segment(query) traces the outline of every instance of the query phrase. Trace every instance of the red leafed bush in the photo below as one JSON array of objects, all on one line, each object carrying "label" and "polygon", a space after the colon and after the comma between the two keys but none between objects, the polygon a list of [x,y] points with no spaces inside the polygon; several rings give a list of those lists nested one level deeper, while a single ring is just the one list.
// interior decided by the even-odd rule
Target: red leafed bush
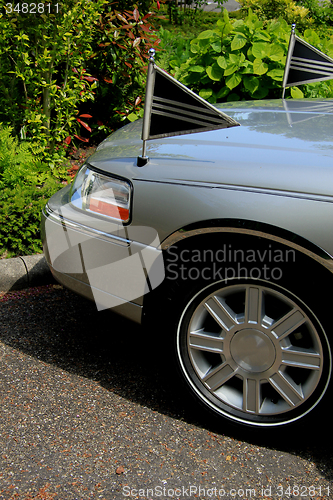
[{"label": "red leafed bush", "polygon": [[[90,113],[93,117],[89,124],[92,129],[92,137],[94,142],[99,142],[105,135],[121,125],[125,119],[132,121],[143,115],[143,106],[142,102],[145,90],[145,80],[148,52],[151,46],[158,50],[159,40],[155,34],[153,21],[156,16],[156,12],[145,13],[144,6],[123,11],[115,10],[114,4],[105,8],[103,15],[95,26],[96,34],[93,54],[89,60],[87,66],[89,73],[95,76],[99,80],[95,90],[95,99],[82,106],[81,111]],[[82,135],[86,135],[86,131],[81,129]],[[84,128],[88,129],[81,123]]]},{"label": "red leafed bush", "polygon": [[133,120],[140,111],[135,101],[144,93],[144,68],[148,50],[152,45],[157,46],[158,42],[151,21],[155,15],[150,12],[152,1],[143,0],[134,6],[128,1],[114,3],[108,0],[63,0],[63,2],[42,7],[33,16],[20,13],[21,3],[14,10],[7,4],[5,15],[0,16],[0,66],[5,77],[0,81],[0,121],[13,127],[17,135],[26,140],[35,139],[52,154],[60,144],[66,148],[71,140],[78,146],[81,141],[97,142],[121,124],[128,115]]}]

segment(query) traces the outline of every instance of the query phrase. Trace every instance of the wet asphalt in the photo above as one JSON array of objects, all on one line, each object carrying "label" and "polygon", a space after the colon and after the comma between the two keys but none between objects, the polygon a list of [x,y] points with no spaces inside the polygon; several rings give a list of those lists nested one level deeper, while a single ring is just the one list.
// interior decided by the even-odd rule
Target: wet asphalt
[{"label": "wet asphalt", "polygon": [[[333,498],[332,426],[319,423],[297,438],[287,433],[278,438],[262,439],[250,432],[242,437],[234,429],[205,420],[193,405],[186,402],[177,385],[173,385],[158,363],[152,363],[152,351],[146,349],[148,341],[143,328],[107,311],[97,312],[95,305],[55,284],[0,295],[0,402],[0,500],[37,500],[134,499],[250,499]],[[153,346],[157,361],[164,353],[162,338]]]}]

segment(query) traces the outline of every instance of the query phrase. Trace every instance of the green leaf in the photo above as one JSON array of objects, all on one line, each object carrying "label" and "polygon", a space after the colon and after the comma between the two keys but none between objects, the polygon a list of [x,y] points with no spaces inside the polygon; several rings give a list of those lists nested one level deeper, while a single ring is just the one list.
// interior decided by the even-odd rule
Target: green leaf
[{"label": "green leaf", "polygon": [[227,10],[225,8],[223,11],[223,20],[219,19],[218,19],[217,23],[217,27],[218,27],[223,37],[227,36],[233,29],[233,25],[230,22]]},{"label": "green leaf", "polygon": [[254,74],[258,75],[262,75],[266,73],[268,70],[268,65],[265,63],[260,59],[255,59],[253,63],[253,70]]},{"label": "green leaf", "polygon": [[211,44],[212,49],[216,52],[221,53],[222,49],[222,46],[221,41],[217,41]]},{"label": "green leaf", "polygon": [[304,98],[304,95],[302,91],[297,87],[291,87],[291,94],[292,98],[299,99]]},{"label": "green leaf", "polygon": [[212,89],[208,89],[210,88],[206,89],[203,89],[199,91],[199,96],[206,100],[210,97],[211,97],[213,93]]},{"label": "green leaf", "polygon": [[213,64],[214,60],[210,53],[207,53],[202,56],[202,63],[203,63],[205,67],[207,67]]},{"label": "green leaf", "polygon": [[268,56],[271,60],[276,61],[281,61],[281,60],[284,56],[284,51],[282,47],[280,45],[276,44],[272,44],[271,46],[270,44],[270,52]]},{"label": "green leaf", "polygon": [[254,59],[252,48],[252,46],[250,46],[247,52],[247,56],[250,61],[253,61]]},{"label": "green leaf", "polygon": [[216,61],[220,68],[225,69],[227,68],[227,62],[225,57],[221,56],[219,57],[218,57]]},{"label": "green leaf", "polygon": [[229,60],[231,63],[239,65],[245,58],[243,54],[230,54],[229,59]]},{"label": "green leaf", "polygon": [[268,42],[270,41],[270,37],[268,33],[265,31],[257,31],[254,33],[253,40],[256,41],[264,41]]},{"label": "green leaf", "polygon": [[233,22],[233,27],[236,32],[240,32],[242,33],[246,32],[246,24],[245,24],[243,19],[235,19]]},{"label": "green leaf", "polygon": [[223,70],[224,69],[220,68],[216,63],[206,68],[206,71],[210,79],[216,81],[220,81],[223,75]]},{"label": "green leaf", "polygon": [[254,57],[258,59],[262,59],[270,54],[270,44],[263,42],[256,42],[258,43],[253,43],[252,48],[252,53]]},{"label": "green leaf", "polygon": [[192,43],[193,41],[191,43],[190,49],[193,54],[198,54],[196,53],[200,52],[200,46],[196,43]]},{"label": "green leaf", "polygon": [[138,115],[134,113],[130,113],[127,117],[130,122],[133,122],[137,120],[138,119]]},{"label": "green leaf", "polygon": [[243,78],[244,87],[252,94],[256,91],[259,87],[260,82],[258,78],[252,75],[253,76],[249,76],[245,75]]},{"label": "green leaf", "polygon": [[223,9],[223,14],[222,12],[223,18],[224,23],[230,23],[230,20],[229,15],[227,9]]},{"label": "green leaf", "polygon": [[213,37],[215,38],[217,35],[214,31],[210,30],[205,30],[199,34],[197,38],[200,40],[207,39],[209,39]]},{"label": "green leaf", "polygon": [[253,74],[253,63],[249,61],[245,61],[242,69],[241,72],[243,75],[248,74]]},{"label": "green leaf", "polygon": [[321,41],[317,33],[312,29],[306,29],[304,32],[304,37],[307,42],[314,46],[319,46]]},{"label": "green leaf", "polygon": [[280,69],[274,69],[267,72],[267,76],[268,76],[274,80],[278,81],[282,81],[283,80],[284,70]]},{"label": "green leaf", "polygon": [[247,42],[247,37],[241,33],[237,33],[234,37],[231,43],[231,50],[238,50],[245,46]]},{"label": "green leaf", "polygon": [[203,66],[197,65],[195,66],[193,66],[188,69],[189,72],[202,73],[206,70],[205,69]]},{"label": "green leaf", "polygon": [[230,90],[231,90],[239,85],[242,80],[241,74],[235,73],[230,76],[226,78],[225,83]]},{"label": "green leaf", "polygon": [[239,68],[237,64],[229,64],[224,72],[224,76],[228,76],[231,75],[237,71],[238,71]]}]

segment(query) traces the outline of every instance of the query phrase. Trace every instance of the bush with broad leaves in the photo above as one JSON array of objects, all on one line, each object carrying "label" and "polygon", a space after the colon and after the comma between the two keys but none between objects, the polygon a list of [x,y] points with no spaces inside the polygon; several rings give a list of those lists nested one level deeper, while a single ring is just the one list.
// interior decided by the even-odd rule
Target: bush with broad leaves
[{"label": "bush with broad leaves", "polygon": [[[175,76],[201,96],[212,103],[245,99],[281,98],[283,77],[290,36],[290,27],[284,19],[265,21],[260,20],[250,9],[245,19],[231,21],[226,10],[216,23],[215,28],[204,31],[190,42],[190,57],[178,67],[174,66],[172,69]],[[292,87],[286,91],[286,97],[300,98],[305,97],[333,97],[333,87],[331,81],[304,85],[300,87]],[[333,45],[330,38],[321,38],[313,29],[307,29],[302,35],[304,39],[332,57],[333,53]]]}]

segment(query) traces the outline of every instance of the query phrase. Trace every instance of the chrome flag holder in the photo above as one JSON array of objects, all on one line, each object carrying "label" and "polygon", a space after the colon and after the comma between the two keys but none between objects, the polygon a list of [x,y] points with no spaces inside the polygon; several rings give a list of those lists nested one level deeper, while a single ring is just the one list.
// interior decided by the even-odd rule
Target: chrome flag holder
[{"label": "chrome flag holder", "polygon": [[137,158],[137,166],[141,167],[147,164],[150,158],[146,154],[146,142],[149,136],[149,130],[151,109],[153,94],[155,76],[154,69],[155,59],[154,61],[155,53],[155,49],[152,48],[148,50],[149,56],[149,60],[147,74],[146,88],[146,92],[144,110],[143,126],[142,131],[142,139],[143,143],[142,148],[142,156]]}]

